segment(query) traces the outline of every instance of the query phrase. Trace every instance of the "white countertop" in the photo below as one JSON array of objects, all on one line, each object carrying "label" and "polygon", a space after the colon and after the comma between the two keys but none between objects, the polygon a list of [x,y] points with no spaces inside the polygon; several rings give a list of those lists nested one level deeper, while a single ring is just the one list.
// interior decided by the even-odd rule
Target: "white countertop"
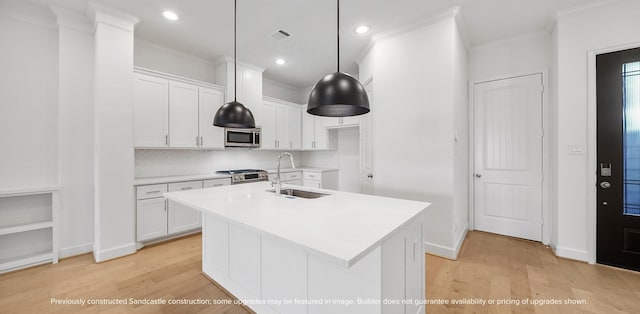
[{"label": "white countertop", "polygon": [[253,183],[168,193],[163,194],[166,198],[207,213],[215,215],[231,223],[247,228],[261,234],[281,239],[312,254],[326,258],[345,267],[350,267],[399,229],[407,224],[427,207],[430,203],[381,197],[369,195],[318,189],[302,188],[298,186],[290,186],[293,188],[332,194],[316,199],[291,198],[283,196],[276,197],[274,193],[266,192],[272,185],[268,182]]},{"label": "white countertop", "polygon": [[168,183],[178,182],[193,181],[213,179],[227,178],[231,178],[231,175],[230,175],[212,173],[210,174],[195,175],[177,176],[153,177],[141,178],[135,179],[133,184],[134,186],[155,184]]},{"label": "white countertop", "polygon": [[[281,173],[290,172],[303,171],[324,172],[334,171],[338,171],[338,168],[325,168],[305,167],[300,167],[298,168],[281,168]],[[275,167],[274,169],[266,169],[266,171],[270,174],[274,174],[278,171]]]},{"label": "white countertop", "polygon": [[[151,177],[141,178],[134,179],[133,186],[167,183],[179,182],[192,181],[212,179],[225,178],[230,178],[232,175],[216,174],[215,172],[208,174],[193,175],[175,176]],[[281,173],[300,171],[327,172],[328,171],[338,171],[338,168],[327,168],[305,167],[299,168],[281,168]],[[266,171],[270,174],[275,174],[277,171],[277,169],[267,169]]]}]

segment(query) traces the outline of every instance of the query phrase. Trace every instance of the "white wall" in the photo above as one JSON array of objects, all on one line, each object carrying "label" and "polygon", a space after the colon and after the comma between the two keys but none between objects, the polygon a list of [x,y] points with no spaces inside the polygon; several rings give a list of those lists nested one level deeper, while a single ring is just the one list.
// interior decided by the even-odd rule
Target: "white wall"
[{"label": "white wall", "polygon": [[454,172],[453,177],[454,182],[453,213],[453,243],[457,251],[462,244],[464,236],[468,228],[469,214],[469,183],[471,176],[469,172],[469,117],[468,76],[467,51],[461,36],[456,27],[454,31],[453,50],[454,55],[453,66],[454,80],[453,84],[454,152]]},{"label": "white wall", "polygon": [[59,29],[59,45],[58,52],[59,76],[60,166],[61,206],[59,222],[60,248],[59,257],[67,257],[92,251],[94,226],[94,160],[93,103],[94,50],[93,49],[94,39],[92,26],[84,14],[59,7],[55,7]]},{"label": "white wall", "polygon": [[[175,150],[141,150],[139,149],[135,151],[135,177],[139,178],[165,176],[199,174],[206,174],[221,170],[250,168],[267,169],[273,169],[277,167],[277,157],[282,152],[272,151],[262,151],[242,149],[232,149],[224,151]],[[301,153],[296,152],[292,152],[296,165],[301,167],[302,161]],[[281,167],[289,167],[288,163],[283,163]]]},{"label": "white wall", "polygon": [[58,37],[53,16],[46,9],[12,1],[1,1],[0,6],[0,39],[2,43],[0,63],[0,142],[2,149],[0,156],[0,189],[28,188],[46,185],[58,185],[58,97],[57,93],[58,83]]},{"label": "white wall", "polygon": [[[454,226],[454,181],[460,186],[464,185],[462,178],[454,179],[454,166],[461,163],[466,157],[454,158],[454,151],[465,154],[454,146],[454,120],[464,120],[464,106],[466,102],[466,93],[460,90],[466,79],[465,53],[458,34],[454,10],[451,16],[429,25],[377,41],[360,64],[360,72],[363,78],[373,77],[375,111],[374,136],[374,181],[376,194],[387,196],[431,202],[425,216],[425,235],[427,243],[427,251],[453,258],[457,255],[456,248]],[[464,219],[464,199],[456,204],[460,224]],[[464,127],[456,124],[463,132]]]},{"label": "white wall", "polygon": [[304,93],[302,89],[280,82],[268,79],[263,77],[263,95],[299,104],[306,104],[308,100],[308,93]]},{"label": "white wall", "polygon": [[215,74],[215,68],[212,62],[183,53],[179,51],[162,46],[139,38],[135,38],[134,43],[134,65],[158,71],[207,82],[215,83],[216,79]]},{"label": "white wall", "polygon": [[556,25],[557,80],[553,84],[557,90],[556,103],[551,105],[557,106],[557,157],[557,185],[555,205],[557,213],[557,240],[556,253],[560,256],[576,259],[594,261],[595,221],[590,221],[588,217],[594,213],[595,200],[589,201],[589,193],[595,193],[595,181],[594,172],[588,165],[589,154],[568,155],[568,145],[583,145],[591,155],[595,153],[595,138],[589,138],[587,132],[590,121],[587,114],[589,107],[588,93],[595,95],[594,90],[590,90],[587,82],[588,64],[587,56],[589,51],[621,47],[627,48],[640,46],[640,20],[637,16],[640,11],[640,1],[614,1],[599,7],[571,12],[560,16]]},{"label": "white wall", "polygon": [[481,81],[500,78],[510,75],[518,75],[538,72],[551,66],[551,35],[545,32],[538,32],[505,39],[474,47],[469,52],[469,78],[471,82]]}]

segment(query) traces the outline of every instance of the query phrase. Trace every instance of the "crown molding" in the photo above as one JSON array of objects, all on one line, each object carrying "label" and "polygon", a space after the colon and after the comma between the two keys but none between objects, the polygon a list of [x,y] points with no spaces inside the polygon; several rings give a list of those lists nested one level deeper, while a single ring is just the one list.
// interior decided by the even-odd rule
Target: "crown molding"
[{"label": "crown molding", "polygon": [[[224,55],[214,60],[216,61],[212,62],[216,67],[224,63],[234,63],[234,58],[230,56]],[[250,69],[260,72],[264,72],[266,68],[264,68],[251,64],[238,61],[237,64]]]},{"label": "crown molding", "polygon": [[206,64],[214,68],[216,65],[213,60],[203,58],[190,54],[189,53],[156,43],[139,37],[134,37],[134,45],[136,41],[137,42],[150,47],[161,52],[169,54],[194,61]]},{"label": "crown molding", "polygon": [[469,48],[471,44],[461,12],[461,8],[459,6],[455,6],[441,12],[419,19],[396,28],[389,31],[383,32],[372,36],[371,39],[360,55],[357,58],[355,63],[359,65],[375,44],[401,35],[422,27],[434,24],[449,19],[454,19],[465,46]]},{"label": "crown molding", "polygon": [[0,1],[0,16],[23,22],[48,29],[57,30],[56,20],[48,9],[44,5],[39,5],[24,1],[17,1],[10,0],[6,1]]},{"label": "crown molding", "polygon": [[87,14],[94,23],[94,27],[100,23],[109,25],[125,31],[132,32],[134,31],[134,26],[139,22],[139,18],[123,11],[107,6],[96,1],[90,1],[87,7]]},{"label": "crown molding", "polygon": [[263,76],[263,83],[266,82],[271,85],[277,86],[283,88],[288,89],[295,92],[301,92],[302,88],[283,82],[276,80]]},{"label": "crown molding", "polygon": [[58,26],[71,29],[89,34],[93,34],[93,26],[89,19],[86,15],[81,12],[56,4],[51,4],[53,5],[49,5],[49,9],[55,14]]},{"label": "crown molding", "polygon": [[619,0],[595,0],[590,2],[580,5],[565,9],[557,11],[554,17],[556,21],[559,19],[593,9],[598,8],[606,7],[616,3],[622,2]]}]

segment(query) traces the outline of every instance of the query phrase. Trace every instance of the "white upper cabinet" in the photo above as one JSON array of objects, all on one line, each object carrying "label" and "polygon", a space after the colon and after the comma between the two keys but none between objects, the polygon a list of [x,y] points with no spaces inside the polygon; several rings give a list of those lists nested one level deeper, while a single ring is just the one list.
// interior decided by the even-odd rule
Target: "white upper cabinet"
[{"label": "white upper cabinet", "polygon": [[314,148],[315,138],[315,121],[314,123],[315,117],[309,114],[306,111],[302,113],[302,149],[306,150],[310,150]]},{"label": "white upper cabinet", "polygon": [[360,117],[358,116],[352,116],[348,117],[344,117],[326,118],[325,125],[325,127],[330,128],[338,128],[349,127],[358,126],[360,123]]},{"label": "white upper cabinet", "polygon": [[199,142],[198,113],[198,87],[188,84],[176,82],[170,82],[169,97],[169,123],[170,129],[169,138],[171,147],[194,148],[198,147]]},{"label": "white upper cabinet", "polygon": [[168,80],[142,74],[136,73],[134,87],[134,147],[168,147],[168,122]]},{"label": "white upper cabinet", "polygon": [[302,116],[302,142],[303,140],[302,148],[306,150],[318,150],[329,149],[330,147],[328,139],[328,133],[326,125],[329,118],[315,116],[303,111]]},{"label": "white upper cabinet", "polygon": [[255,110],[254,116],[255,114],[256,122],[257,126],[261,127],[261,149],[273,149],[277,148],[277,135],[276,118],[277,120],[276,112],[277,104],[269,101],[264,101],[260,110]]},{"label": "white upper cabinet", "polygon": [[215,114],[219,107],[223,105],[224,101],[224,93],[220,91],[200,87],[199,90],[199,146],[205,148],[224,148],[224,128],[213,126],[213,119]]},{"label": "white upper cabinet", "polygon": [[287,107],[288,120],[288,124],[289,148],[294,149],[302,149],[302,109],[299,107]]},{"label": "white upper cabinet", "polygon": [[234,92],[237,88],[237,100],[251,110],[260,109],[262,101],[262,74],[265,69],[240,62],[237,66],[237,84],[235,84],[234,67],[233,58],[224,56],[217,64],[216,69],[216,83],[226,87],[226,102],[233,101],[235,93]]},{"label": "white upper cabinet", "polygon": [[263,98],[263,105],[261,109],[256,111],[256,122],[262,129],[262,141],[261,148],[266,149],[278,149],[282,150],[301,149],[302,126],[301,121],[302,118],[301,113],[302,109],[299,105],[271,98]]},{"label": "white upper cabinet", "polygon": [[[134,126],[134,148],[154,148],[159,147],[224,149],[224,128],[213,127],[213,118],[217,110],[224,102],[224,92],[220,89],[215,89],[215,85],[189,80],[177,81],[175,77],[149,71],[149,73],[159,76],[146,75],[147,71],[143,69],[135,69],[144,73],[135,73]],[[203,86],[212,86],[208,88]]]}]

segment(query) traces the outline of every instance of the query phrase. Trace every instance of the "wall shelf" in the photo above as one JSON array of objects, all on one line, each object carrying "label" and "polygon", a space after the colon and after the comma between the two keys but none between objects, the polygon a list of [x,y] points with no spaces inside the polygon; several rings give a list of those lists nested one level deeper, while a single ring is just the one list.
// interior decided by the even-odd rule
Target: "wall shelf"
[{"label": "wall shelf", "polygon": [[53,222],[51,221],[45,221],[43,222],[38,222],[29,224],[12,226],[1,228],[0,229],[0,235],[4,235],[36,230],[48,228],[52,228],[53,226]]},{"label": "wall shelf", "polygon": [[56,222],[59,205],[59,194],[58,187],[48,186],[44,187],[25,188],[9,190],[0,190],[0,273],[8,272],[49,262],[58,263],[58,240]]}]

